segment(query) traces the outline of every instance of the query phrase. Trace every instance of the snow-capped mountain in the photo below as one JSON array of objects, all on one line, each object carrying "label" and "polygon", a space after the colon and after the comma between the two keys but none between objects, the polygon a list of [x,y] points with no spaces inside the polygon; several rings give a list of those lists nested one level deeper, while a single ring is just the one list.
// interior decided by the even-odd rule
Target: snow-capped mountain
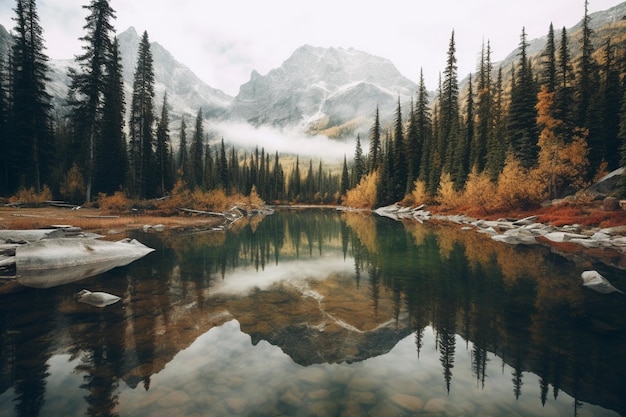
[{"label": "snow-capped mountain", "polygon": [[309,131],[328,132],[332,127],[337,135],[353,129],[364,118],[370,119],[378,105],[381,115],[393,115],[399,96],[402,102],[408,102],[417,89],[417,85],[399,72],[391,61],[352,49],[315,47],[306,45],[298,49],[278,68],[272,70],[264,77],[254,70],[249,81],[241,86],[229,112],[230,119],[244,120],[254,125],[297,126]]}]

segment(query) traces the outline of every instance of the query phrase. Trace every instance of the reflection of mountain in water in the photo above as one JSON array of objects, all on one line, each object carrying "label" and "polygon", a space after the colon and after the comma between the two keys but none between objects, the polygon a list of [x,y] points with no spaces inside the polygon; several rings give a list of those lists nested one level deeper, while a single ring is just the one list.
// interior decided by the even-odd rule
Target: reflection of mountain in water
[{"label": "reflection of mountain in water", "polygon": [[326,280],[312,282],[306,287],[285,283],[265,291],[258,291],[244,298],[232,300],[225,305],[230,313],[239,321],[242,331],[250,335],[254,345],[263,340],[280,347],[295,362],[304,366],[325,363],[349,363],[360,361],[387,353],[401,340],[412,332],[408,325],[406,313],[398,321],[394,316],[391,294],[386,294],[377,311],[373,309],[366,287],[358,289],[351,277],[330,277]]}]

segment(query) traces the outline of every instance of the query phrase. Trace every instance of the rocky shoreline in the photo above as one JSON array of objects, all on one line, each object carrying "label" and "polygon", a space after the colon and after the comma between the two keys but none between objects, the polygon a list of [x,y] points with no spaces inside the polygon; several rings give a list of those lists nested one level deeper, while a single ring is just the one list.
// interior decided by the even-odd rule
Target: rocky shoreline
[{"label": "rocky shoreline", "polygon": [[577,224],[568,225],[557,227],[552,225],[537,222],[538,216],[531,216],[521,219],[482,220],[461,214],[449,215],[433,214],[426,209],[424,205],[416,207],[403,207],[395,204],[386,207],[382,207],[374,211],[377,215],[400,221],[407,220],[422,222],[431,221],[436,221],[456,224],[465,230],[486,234],[496,241],[511,245],[543,245],[548,246],[554,251],[569,258],[576,256],[584,255],[588,260],[601,262],[613,267],[626,270],[626,225],[605,228],[584,226]]}]

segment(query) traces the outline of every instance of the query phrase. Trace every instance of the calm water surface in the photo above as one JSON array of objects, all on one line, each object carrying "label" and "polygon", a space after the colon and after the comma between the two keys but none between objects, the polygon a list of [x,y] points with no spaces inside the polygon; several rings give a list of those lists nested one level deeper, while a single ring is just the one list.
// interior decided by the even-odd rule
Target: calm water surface
[{"label": "calm water surface", "polygon": [[[508,247],[477,233],[446,226],[406,224],[369,216],[318,210],[277,212],[261,221],[241,222],[227,232],[181,235],[137,233],[134,237],[157,250],[131,265],[64,286],[0,296],[0,413],[3,417],[114,416],[515,416],[626,416],[626,297],[618,294],[601,295],[579,285],[582,270],[596,268],[618,288],[626,289],[626,273],[579,259],[568,260],[541,247]],[[75,302],[73,294],[84,288],[121,295],[122,301],[102,309]]]}]

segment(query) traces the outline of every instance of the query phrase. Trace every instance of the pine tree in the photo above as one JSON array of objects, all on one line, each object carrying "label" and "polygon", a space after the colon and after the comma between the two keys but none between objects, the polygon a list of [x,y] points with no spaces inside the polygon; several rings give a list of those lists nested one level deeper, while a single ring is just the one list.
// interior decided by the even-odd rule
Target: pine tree
[{"label": "pine tree", "polygon": [[395,189],[393,181],[394,171],[394,158],[393,143],[391,133],[387,132],[382,154],[382,164],[380,170],[380,174],[378,179],[376,197],[376,206],[384,206],[392,203],[396,201],[394,193]]},{"label": "pine tree", "polygon": [[[219,184],[225,191],[228,191],[230,187],[230,183],[229,172],[226,154],[226,150],[224,140],[222,137],[220,146],[219,157],[216,162],[217,164],[217,169]],[[263,192],[260,193],[263,195]]]},{"label": "pine tree", "polygon": [[158,121],[156,135],[156,145],[155,158],[156,166],[155,173],[158,180],[158,194],[163,195],[173,187],[173,179],[171,175],[172,171],[172,162],[170,158],[171,151],[170,146],[169,117],[169,112],[167,98],[167,94],[164,94],[162,106],[161,116]]},{"label": "pine tree", "polygon": [[49,80],[48,75],[48,57],[44,54],[43,31],[40,25],[35,0],[17,0],[14,19],[16,23],[11,53],[12,65],[12,83],[11,92],[12,96],[11,117],[11,143],[9,153],[12,174],[9,186],[13,192],[18,186],[32,187],[39,193],[45,182],[49,179],[54,151],[51,115],[51,97],[46,90],[46,84]]},{"label": "pine tree", "polygon": [[535,84],[530,61],[527,55],[527,49],[528,45],[524,28],[521,37],[518,68],[515,74],[515,78],[511,93],[511,99],[508,118],[507,133],[513,156],[519,160],[525,168],[529,168],[536,162],[538,149],[537,144],[538,135],[537,131],[536,118],[537,89]]},{"label": "pine tree", "polygon": [[394,122],[393,149],[393,168],[392,177],[393,193],[392,193],[394,202],[402,200],[406,192],[408,176],[407,149],[404,137],[404,127],[402,117],[402,112],[400,98],[398,97],[396,113]]},{"label": "pine tree", "polygon": [[606,42],[604,54],[604,62],[602,70],[602,76],[600,92],[601,96],[600,99],[601,117],[602,137],[601,141],[604,145],[604,159],[607,163],[608,169],[611,171],[619,167],[619,148],[621,144],[618,136],[619,130],[621,101],[622,97],[620,78],[620,73],[617,62],[615,50],[609,37]]},{"label": "pine tree", "polygon": [[549,27],[549,31],[547,37],[546,46],[542,54],[543,62],[541,77],[542,75],[541,84],[547,87],[548,92],[552,92],[556,91],[557,83],[557,74],[556,53],[555,38],[553,24],[551,23]]},{"label": "pine tree", "polygon": [[[9,106],[6,88],[6,85],[8,78],[4,61],[4,57],[0,53],[0,149],[8,149],[8,143],[9,133],[8,122]],[[0,152],[0,195],[7,195],[10,193],[9,180],[9,165],[8,152]]]},{"label": "pine tree", "polygon": [[370,129],[370,145],[368,159],[368,173],[374,171],[380,167],[382,159],[381,158],[382,149],[381,142],[381,128],[379,114],[379,110],[377,106],[376,110],[374,123]]},{"label": "pine tree", "polygon": [[342,169],[341,184],[340,191],[341,195],[345,195],[347,191],[350,187],[350,180],[347,163],[346,156],[344,155],[343,165]]},{"label": "pine tree", "polygon": [[147,32],[144,31],[139,45],[137,63],[134,76],[129,126],[130,136],[130,151],[131,189],[134,195],[141,198],[149,197],[154,195],[155,184],[153,180],[154,164],[154,123],[155,119],[154,112],[154,74],[153,59]]},{"label": "pine tree", "polygon": [[419,176],[421,146],[418,135],[417,116],[413,99],[411,99],[409,114],[409,118],[406,139],[407,161],[407,184],[405,194],[412,192],[414,182]]},{"label": "pine tree", "polygon": [[581,52],[577,76],[576,97],[577,112],[576,122],[579,127],[587,127],[588,117],[588,112],[593,94],[594,88],[592,81],[593,74],[596,70],[593,55],[594,51],[592,41],[593,32],[590,26],[591,19],[588,13],[588,0],[585,0],[584,11],[584,15],[582,23],[580,46]]},{"label": "pine tree", "polygon": [[557,71],[556,69],[557,80],[553,104],[553,117],[563,122],[560,127],[561,131],[559,133],[569,137],[573,136],[574,126],[575,128],[573,109],[574,94],[573,87],[574,78],[572,66],[570,58],[567,31],[564,27],[561,33],[561,37],[557,60]]},{"label": "pine tree", "polygon": [[97,137],[94,184],[94,191],[110,194],[121,189],[124,185],[127,177],[128,165],[128,160],[124,130],[125,101],[121,57],[117,40],[116,38],[112,44],[110,57],[106,68],[105,91],[102,113],[102,134]]},{"label": "pine tree", "polygon": [[353,170],[354,173],[351,179],[351,186],[354,186],[359,183],[361,179],[366,173],[366,162],[364,158],[359,134],[356,139],[356,140]]},{"label": "pine tree", "polygon": [[[203,180],[204,174],[203,156],[204,148],[203,144],[204,134],[202,109],[199,109],[196,116],[195,128],[194,128],[189,156],[190,162],[190,188],[198,187],[202,189],[205,185]],[[205,154],[211,156],[210,151]]]},{"label": "pine tree", "polygon": [[588,1],[585,0],[585,10],[582,24],[580,46],[581,51],[576,80],[575,92],[576,114],[576,126],[589,130],[587,136],[589,152],[590,173],[589,180],[599,167],[604,157],[604,151],[602,117],[603,109],[599,108],[602,98],[600,92],[600,83],[598,66],[593,56],[594,50],[592,39],[593,31],[590,26],[591,19],[588,13]]},{"label": "pine tree", "polygon": [[300,170],[299,165],[299,158],[297,155],[295,166],[290,177],[289,186],[289,198],[293,201],[297,201],[301,196],[301,191],[302,187]]},{"label": "pine tree", "polygon": [[[618,134],[618,138],[621,144],[620,151],[620,167],[626,167],[626,88],[624,88],[622,89],[623,93],[620,114],[620,122]],[[626,175],[622,174],[619,179],[616,189],[616,193],[618,197],[622,198],[626,198]],[[624,83],[625,87],[626,87],[626,80],[625,78]]]},{"label": "pine tree", "polygon": [[192,184],[192,173],[189,156],[189,152],[187,142],[186,128],[186,124],[184,114],[181,118],[181,122],[179,134],[179,141],[178,158],[177,169],[178,173],[183,181],[188,185]]},{"label": "pine tree", "polygon": [[446,66],[443,75],[443,82],[439,99],[440,113],[439,127],[440,131],[438,150],[443,162],[442,168],[444,172],[452,173],[454,153],[457,149],[457,145],[459,134],[459,119],[460,115],[459,106],[459,93],[456,58],[455,54],[456,50],[453,30],[448,49]]},{"label": "pine tree", "polygon": [[493,142],[493,135],[494,119],[493,110],[494,104],[492,82],[491,74],[492,70],[490,46],[488,42],[486,50],[484,46],[481,55],[477,91],[476,116],[475,130],[471,144],[470,167],[475,167],[478,172],[482,172],[485,168],[487,161],[488,146]]},{"label": "pine tree", "polygon": [[485,169],[489,172],[491,179],[495,180],[504,167],[508,148],[505,135],[506,129],[506,118],[504,114],[503,105],[504,98],[502,68],[500,67],[498,71],[498,75],[494,89],[493,112],[493,132],[490,136],[487,144]]},{"label": "pine tree", "polygon": [[[418,178],[428,184],[438,180],[440,174],[432,172],[437,170],[433,161],[436,149],[436,142],[433,133],[433,123],[431,115],[427,89],[424,82],[423,71],[420,71],[420,80],[418,90],[418,94],[415,107],[415,121],[420,151],[419,160],[419,165]],[[436,176],[437,180],[431,181],[431,176]]]},{"label": "pine tree", "polygon": [[478,158],[476,154],[472,155],[471,150],[476,147],[474,138],[475,128],[474,103],[474,96],[472,78],[471,73],[469,76],[465,116],[465,122],[463,128],[463,132],[459,134],[459,138],[457,143],[453,162],[454,170],[454,180],[456,189],[459,190],[463,187],[470,171],[470,160],[471,156]]},{"label": "pine tree", "polygon": [[88,33],[80,39],[83,43],[83,54],[76,57],[79,70],[70,69],[68,74],[71,81],[68,96],[68,101],[71,107],[71,114],[74,136],[74,153],[77,162],[84,172],[86,187],[86,200],[91,202],[93,178],[96,164],[95,160],[97,153],[95,147],[101,131],[102,110],[106,87],[106,71],[109,64],[112,44],[111,37],[114,30],[110,20],[115,19],[115,12],[110,6],[108,0],[92,0],[88,6],[82,6],[89,12],[84,28]]}]

